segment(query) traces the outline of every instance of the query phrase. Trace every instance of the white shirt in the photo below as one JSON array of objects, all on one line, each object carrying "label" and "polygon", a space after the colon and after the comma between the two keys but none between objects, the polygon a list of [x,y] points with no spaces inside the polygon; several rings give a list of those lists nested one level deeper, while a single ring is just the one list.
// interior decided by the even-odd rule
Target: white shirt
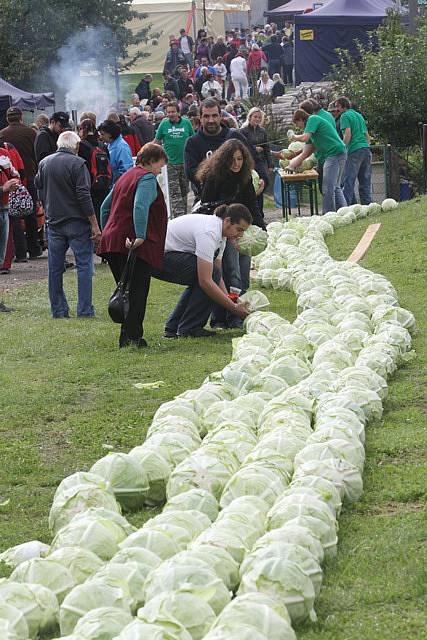
[{"label": "white shirt", "polygon": [[213,263],[217,250],[221,256],[225,246],[225,240],[222,236],[222,219],[214,215],[196,214],[189,214],[170,220],[168,224],[165,245],[165,253],[173,251],[190,253],[208,262]]},{"label": "white shirt", "polygon": [[260,79],[259,81],[258,79],[258,89],[260,94],[266,95],[270,93],[271,93],[272,87],[274,86],[274,82],[270,79],[268,80],[266,84]]},{"label": "white shirt", "polygon": [[246,61],[243,57],[239,56],[232,60],[230,64],[230,68],[231,76],[238,77],[246,76]]},{"label": "white shirt", "polygon": [[180,47],[183,53],[185,54],[189,54],[190,52],[190,50],[187,36],[182,36],[180,39]]},{"label": "white shirt", "polygon": [[204,82],[201,89],[201,93],[204,98],[206,98],[211,95],[211,91],[215,91],[215,97],[220,99],[222,95],[222,87],[218,81],[214,80]]},{"label": "white shirt", "polygon": [[214,65],[214,70],[215,68],[216,74],[222,79],[220,80],[225,80],[227,75],[227,70],[225,64],[221,63],[222,64],[219,64],[218,63]]}]

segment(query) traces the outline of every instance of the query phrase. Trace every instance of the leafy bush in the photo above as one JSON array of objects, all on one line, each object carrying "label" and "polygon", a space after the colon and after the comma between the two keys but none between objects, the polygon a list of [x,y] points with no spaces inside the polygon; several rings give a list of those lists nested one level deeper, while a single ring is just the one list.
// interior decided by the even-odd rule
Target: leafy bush
[{"label": "leafy bush", "polygon": [[381,27],[371,37],[367,47],[359,46],[360,60],[355,60],[344,50],[339,51],[340,64],[336,67],[333,76],[338,93],[349,97],[361,110],[367,119],[369,130],[383,141],[404,148],[419,144],[418,122],[427,122],[427,105],[425,98],[427,91],[427,24],[421,23],[415,36],[408,35],[400,25],[399,17],[392,13]]}]

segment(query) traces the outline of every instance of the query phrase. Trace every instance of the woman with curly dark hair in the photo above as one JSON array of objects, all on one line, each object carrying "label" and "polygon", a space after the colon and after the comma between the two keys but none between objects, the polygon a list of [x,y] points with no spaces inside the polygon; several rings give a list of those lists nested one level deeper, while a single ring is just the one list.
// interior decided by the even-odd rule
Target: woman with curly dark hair
[{"label": "woman with curly dark hair", "polygon": [[[264,222],[260,214],[257,202],[257,198],[252,181],[253,160],[248,150],[240,140],[231,139],[222,144],[209,158],[202,162],[196,174],[196,179],[201,185],[200,198],[201,196],[200,212],[212,212],[218,205],[237,203],[245,205],[249,210],[253,219],[253,224],[265,228]],[[249,288],[250,258],[239,253],[232,242],[228,241],[222,260],[223,278],[228,290],[232,287],[244,292]],[[217,307],[212,315],[211,323],[213,328],[219,329],[240,327],[242,322],[239,318],[227,313],[221,308]]]}]

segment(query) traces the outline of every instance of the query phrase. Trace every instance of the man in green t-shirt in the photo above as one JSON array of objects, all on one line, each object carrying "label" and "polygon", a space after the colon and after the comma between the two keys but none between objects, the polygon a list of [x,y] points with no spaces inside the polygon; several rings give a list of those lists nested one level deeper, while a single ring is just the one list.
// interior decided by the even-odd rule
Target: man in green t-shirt
[{"label": "man in green t-shirt", "polygon": [[304,109],[297,109],[293,116],[293,121],[299,129],[304,129],[304,133],[299,135],[290,130],[288,132],[288,138],[306,143],[303,151],[289,162],[288,169],[294,171],[314,150],[318,159],[323,163],[323,194],[322,208],[323,214],[332,211],[336,211],[347,204],[343,194],[341,186],[343,173],[346,161],[346,146],[339,137],[335,127],[318,115],[309,115]]},{"label": "man in green t-shirt", "polygon": [[184,170],[184,147],[188,138],[194,134],[193,128],[189,119],[180,116],[179,108],[177,102],[170,102],[166,108],[166,117],[160,124],[155,135],[155,139],[158,143],[162,144],[168,157],[167,174],[168,172],[168,185],[171,213],[172,218],[187,214],[188,180],[185,175]]},{"label": "man in green t-shirt", "polygon": [[354,190],[356,179],[358,180],[359,195],[361,204],[366,205],[372,203],[372,154],[370,150],[370,144],[369,137],[365,121],[362,115],[358,112],[351,108],[351,104],[348,98],[343,96],[334,101],[340,117],[340,127],[343,134],[343,140],[346,145],[348,154],[344,173],[343,184],[344,195],[349,205],[356,203]]}]

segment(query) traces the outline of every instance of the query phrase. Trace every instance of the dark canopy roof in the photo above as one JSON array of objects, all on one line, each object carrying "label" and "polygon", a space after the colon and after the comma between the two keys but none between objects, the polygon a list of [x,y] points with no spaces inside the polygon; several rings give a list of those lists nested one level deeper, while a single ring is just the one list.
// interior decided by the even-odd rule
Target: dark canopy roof
[{"label": "dark canopy roof", "polygon": [[386,15],[387,10],[396,6],[394,0],[329,0],[325,5],[303,17],[299,17],[295,20],[301,23],[302,19],[318,24],[326,23],[331,24],[346,24],[350,26],[357,23],[360,24],[379,23]]},{"label": "dark canopy roof", "polygon": [[359,56],[357,41],[363,44],[368,42],[368,33],[376,29],[382,22],[386,16],[387,10],[396,6],[393,0],[331,0],[327,4],[313,12],[307,14],[295,16],[295,75],[297,84],[303,81],[316,81],[323,80],[331,71],[332,66],[339,62],[336,49],[347,49],[354,58]]},{"label": "dark canopy roof", "polygon": [[19,89],[8,83],[4,79],[0,78],[0,110],[4,110],[12,106],[16,106],[24,110],[42,109],[46,107],[53,106],[55,103],[54,93],[50,92],[46,93],[32,93]]},{"label": "dark canopy roof", "polygon": [[296,15],[303,12],[308,9],[312,9],[313,4],[313,0],[289,0],[291,1],[280,6],[275,9],[266,12],[263,14],[273,18],[275,17],[288,16]]}]

